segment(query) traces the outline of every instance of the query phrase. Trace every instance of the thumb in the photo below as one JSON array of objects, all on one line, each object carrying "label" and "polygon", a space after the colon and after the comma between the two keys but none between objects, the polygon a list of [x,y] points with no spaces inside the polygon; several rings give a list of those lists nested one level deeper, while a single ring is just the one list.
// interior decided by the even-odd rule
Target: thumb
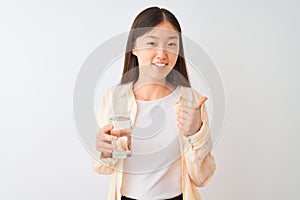
[{"label": "thumb", "polygon": [[208,98],[204,96],[200,98],[197,103],[197,109],[200,109],[201,106]]},{"label": "thumb", "polygon": [[103,133],[110,134],[110,132],[113,128],[113,125],[108,124],[110,125],[105,125],[101,130]]}]

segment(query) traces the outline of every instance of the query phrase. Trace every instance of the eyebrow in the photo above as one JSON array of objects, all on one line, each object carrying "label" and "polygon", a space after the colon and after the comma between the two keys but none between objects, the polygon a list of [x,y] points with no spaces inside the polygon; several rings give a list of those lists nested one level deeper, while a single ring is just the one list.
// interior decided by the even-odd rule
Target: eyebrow
[{"label": "eyebrow", "polygon": [[[149,35],[149,36],[144,37],[146,38],[151,38],[158,39],[158,37]],[[178,39],[178,37],[176,36],[172,36],[168,37],[168,39]]]}]

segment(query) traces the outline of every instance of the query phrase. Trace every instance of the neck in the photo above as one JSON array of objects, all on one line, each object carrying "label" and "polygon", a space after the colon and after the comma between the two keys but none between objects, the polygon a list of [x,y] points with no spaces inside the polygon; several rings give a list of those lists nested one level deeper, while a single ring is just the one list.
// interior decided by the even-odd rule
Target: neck
[{"label": "neck", "polygon": [[163,80],[147,81],[140,79],[139,79],[134,83],[133,87],[135,98],[141,100],[153,100],[161,98],[168,95],[169,94],[177,87],[175,86],[170,83],[165,79]]}]

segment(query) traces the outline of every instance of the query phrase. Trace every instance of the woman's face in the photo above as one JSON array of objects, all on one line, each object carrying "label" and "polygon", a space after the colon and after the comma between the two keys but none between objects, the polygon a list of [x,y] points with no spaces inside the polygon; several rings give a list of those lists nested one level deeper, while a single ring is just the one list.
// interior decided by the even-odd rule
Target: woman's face
[{"label": "woman's face", "polygon": [[131,52],[137,57],[139,65],[139,78],[145,78],[148,80],[160,80],[165,79],[168,74],[172,69],[175,66],[178,55],[179,49],[179,35],[170,22],[164,21],[152,29],[152,30],[137,38],[135,44],[134,48]]}]

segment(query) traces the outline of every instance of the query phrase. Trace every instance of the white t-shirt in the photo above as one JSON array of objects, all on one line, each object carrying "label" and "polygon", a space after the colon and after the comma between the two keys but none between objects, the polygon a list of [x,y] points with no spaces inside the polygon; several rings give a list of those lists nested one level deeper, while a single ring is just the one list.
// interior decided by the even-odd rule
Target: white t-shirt
[{"label": "white t-shirt", "polygon": [[180,92],[180,86],[178,86],[172,93],[162,98],[150,101],[137,100],[138,110],[135,126],[132,132],[132,136],[131,140],[132,144],[132,156],[124,160],[124,170],[121,190],[121,194],[127,197],[136,199],[151,200],[166,199],[174,197],[182,193],[181,180],[182,173],[180,145],[179,140],[180,139],[177,130],[176,112],[174,104]]}]

